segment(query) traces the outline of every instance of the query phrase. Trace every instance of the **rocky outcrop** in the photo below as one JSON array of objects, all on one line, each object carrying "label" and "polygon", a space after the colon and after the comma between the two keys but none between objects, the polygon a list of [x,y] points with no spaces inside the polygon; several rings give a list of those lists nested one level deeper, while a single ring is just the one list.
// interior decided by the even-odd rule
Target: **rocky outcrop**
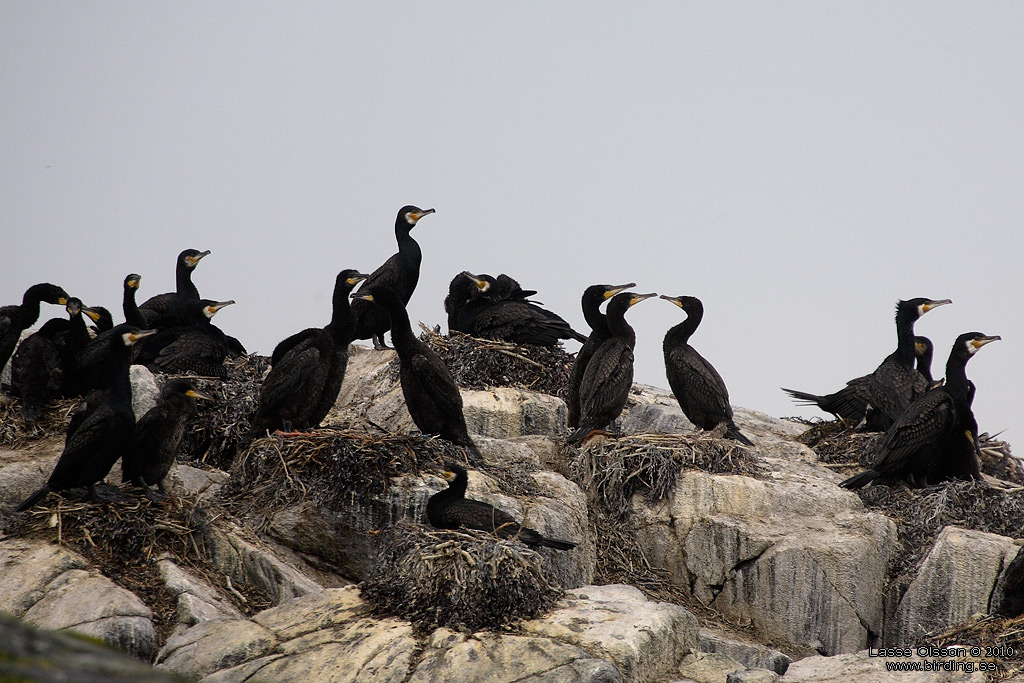
[{"label": "rocky outcrop", "polygon": [[[871,681],[875,683],[984,683],[990,680],[986,673],[979,670],[977,663],[946,657],[922,657],[915,654],[907,657],[872,657],[866,651],[829,657],[819,656],[808,657],[794,662],[781,679],[781,683],[848,683],[852,681]],[[947,662],[953,670],[923,670],[925,660]],[[887,662],[906,665],[908,670],[889,671],[886,666]],[[921,667],[920,672],[908,668],[915,666]]]}]

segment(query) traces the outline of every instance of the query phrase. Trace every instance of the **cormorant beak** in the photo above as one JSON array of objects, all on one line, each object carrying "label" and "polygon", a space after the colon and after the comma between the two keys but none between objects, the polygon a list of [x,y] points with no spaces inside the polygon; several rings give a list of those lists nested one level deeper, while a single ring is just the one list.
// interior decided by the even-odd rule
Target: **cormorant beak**
[{"label": "cormorant beak", "polygon": [[207,318],[212,318],[218,311],[227,306],[234,304],[235,300],[229,300],[227,301],[219,302],[209,305],[204,308],[204,312]]},{"label": "cormorant beak", "polygon": [[670,302],[679,307],[682,308],[682,304],[679,298],[665,295],[660,295],[659,299],[660,298]]},{"label": "cormorant beak", "polygon": [[80,302],[72,300],[66,302],[66,311],[71,315],[77,315],[81,312],[82,308]]},{"label": "cormorant beak", "polygon": [[194,389],[190,389],[184,393],[185,395],[195,399],[210,401],[214,401],[214,398],[207,394],[203,392]]},{"label": "cormorant beak", "polygon": [[368,292],[356,292],[351,295],[351,299],[358,299],[367,301],[372,302],[374,301],[372,294]]},{"label": "cormorant beak", "polygon": [[432,209],[426,209],[419,212],[411,212],[407,214],[407,218],[409,219],[412,224],[414,224],[423,217],[427,215],[435,213],[435,209],[431,208]]},{"label": "cormorant beak", "polygon": [[140,330],[136,332],[128,332],[122,335],[122,337],[126,346],[130,346],[143,339],[157,334],[158,330]]},{"label": "cormorant beak", "polygon": [[646,294],[634,294],[631,298],[629,304],[631,306],[635,305],[645,300],[653,297],[658,296],[657,293],[650,293]]},{"label": "cormorant beak", "polygon": [[997,336],[988,336],[976,337],[969,342],[971,353],[974,353],[985,345],[992,342],[1001,340],[1001,336],[995,335]]},{"label": "cormorant beak", "polygon": [[607,290],[604,294],[604,299],[609,299],[622,292],[632,287],[636,287],[636,283],[628,283],[623,285],[615,286]]},{"label": "cormorant beak", "polygon": [[347,278],[346,283],[351,286],[354,286],[359,283],[367,279],[369,275],[360,273],[357,273]]},{"label": "cormorant beak", "polygon": [[934,308],[944,305],[953,303],[950,299],[945,299],[941,300],[930,300],[921,305],[919,313],[922,315],[927,312]]},{"label": "cormorant beak", "polygon": [[490,287],[490,283],[472,274],[467,271],[463,271],[463,275],[473,281],[473,282],[479,290],[483,292],[487,291]]},{"label": "cormorant beak", "polygon": [[98,322],[100,318],[100,314],[93,309],[87,307],[81,309],[82,313],[86,314],[93,322]]},{"label": "cormorant beak", "polygon": [[919,356],[925,353],[927,349],[926,345],[920,342],[915,342],[915,354]]},{"label": "cormorant beak", "polygon": [[200,260],[211,253],[208,249],[205,251],[201,252],[194,256],[187,256],[186,260],[189,266],[194,267],[197,265]]},{"label": "cormorant beak", "polygon": [[66,306],[68,299],[65,297],[59,297],[57,300],[57,304],[62,306]]},{"label": "cormorant beak", "polygon": [[141,278],[140,276],[130,276],[126,281],[126,285],[131,288],[136,289],[139,287]]}]

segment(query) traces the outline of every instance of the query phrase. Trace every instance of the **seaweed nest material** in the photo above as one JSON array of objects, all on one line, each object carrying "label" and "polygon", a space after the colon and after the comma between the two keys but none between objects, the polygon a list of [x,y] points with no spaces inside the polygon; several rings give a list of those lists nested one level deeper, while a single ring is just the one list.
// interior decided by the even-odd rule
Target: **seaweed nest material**
[{"label": "seaweed nest material", "polygon": [[379,613],[407,619],[425,632],[441,626],[474,631],[506,627],[520,620],[532,618],[549,609],[563,594],[556,578],[545,570],[542,556],[515,540],[498,538],[491,534],[469,530],[435,530],[408,523],[401,523],[381,534],[379,560],[374,571],[361,585],[362,596]]},{"label": "seaweed nest material", "polygon": [[883,433],[860,433],[853,431],[849,424],[840,420],[820,421],[809,423],[810,428],[801,434],[796,440],[813,449],[821,462],[826,464],[868,467],[874,462]]},{"label": "seaweed nest material", "polygon": [[998,667],[992,680],[1007,680],[1024,672],[1024,616],[1009,618],[986,615],[971,618],[964,623],[929,637],[925,643],[939,647],[947,647],[952,644],[969,647],[980,647],[983,654],[986,648],[993,648],[998,652],[1005,652],[1007,656],[993,657],[981,657],[980,659],[994,662]]},{"label": "seaweed nest material", "polygon": [[[564,398],[574,359],[560,346],[552,347],[521,344],[476,338],[456,331],[446,337],[421,326],[423,331],[419,337],[442,359],[458,386],[470,389],[483,389],[495,387],[517,387]],[[393,372],[397,374],[398,364],[395,360]]]},{"label": "seaweed nest material", "polygon": [[39,419],[27,424],[21,413],[21,402],[14,398],[5,396],[0,398],[0,446],[9,447],[15,449],[20,448],[30,442],[55,437],[63,437],[66,432],[71,414],[78,403],[79,399],[64,399],[52,401],[45,405]]}]

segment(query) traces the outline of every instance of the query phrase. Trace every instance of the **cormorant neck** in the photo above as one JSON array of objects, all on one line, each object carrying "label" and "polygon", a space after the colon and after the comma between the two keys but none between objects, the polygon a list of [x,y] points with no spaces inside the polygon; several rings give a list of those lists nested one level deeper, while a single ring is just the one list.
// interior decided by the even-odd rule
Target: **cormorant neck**
[{"label": "cormorant neck", "polygon": [[410,232],[413,226],[410,225],[403,220],[396,223],[396,237],[401,258],[408,263],[414,264],[418,267],[422,259],[422,253],[418,244],[412,236]]},{"label": "cormorant neck", "polygon": [[673,327],[666,333],[666,341],[671,339],[685,345],[696,330],[702,321],[703,311],[688,311],[686,319]]},{"label": "cormorant neck", "polygon": [[593,331],[597,331],[603,329],[607,329],[608,326],[605,314],[600,311],[600,305],[603,301],[603,297],[588,297],[584,296],[582,310],[586,321]]},{"label": "cormorant neck", "polygon": [[349,299],[350,288],[340,287],[335,290],[333,300],[332,317],[327,329],[337,343],[343,343],[347,346],[352,341],[351,334],[354,330],[355,324],[355,316],[352,311]]},{"label": "cormorant neck", "polygon": [[957,355],[951,355],[946,364],[945,379],[945,385],[950,393],[960,396],[966,396],[968,392],[968,380],[966,374],[966,364],[968,359]]},{"label": "cormorant neck", "polygon": [[917,318],[916,311],[901,309],[898,313],[896,319],[898,342],[896,356],[900,363],[908,367],[913,367],[915,359],[915,347],[914,324]]},{"label": "cormorant neck", "polygon": [[409,349],[415,343],[416,338],[412,330],[408,314],[404,306],[399,301],[390,302],[386,309],[391,319],[391,339],[397,351]]},{"label": "cormorant neck", "polygon": [[606,314],[606,318],[609,330],[613,336],[624,338],[631,349],[635,346],[636,338],[634,329],[625,321],[625,310],[620,311],[614,310]]},{"label": "cormorant neck", "polygon": [[179,262],[176,272],[176,293],[191,300],[199,300],[199,295],[198,290],[191,280],[193,268],[190,268]]},{"label": "cormorant neck", "polygon": [[122,308],[126,323],[146,330],[147,326],[145,319],[141,313],[136,302],[135,288],[131,287],[125,287]]},{"label": "cormorant neck", "polygon": [[448,491],[453,498],[464,498],[466,493],[468,481],[468,475],[464,472],[456,473],[456,477],[449,485]]}]

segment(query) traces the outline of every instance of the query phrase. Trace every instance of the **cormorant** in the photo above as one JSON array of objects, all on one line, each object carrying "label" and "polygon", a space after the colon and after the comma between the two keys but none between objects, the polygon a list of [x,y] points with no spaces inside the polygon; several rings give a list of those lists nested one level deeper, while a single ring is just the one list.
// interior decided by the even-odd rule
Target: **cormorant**
[{"label": "cormorant", "polygon": [[117,352],[111,355],[106,367],[110,375],[109,390],[92,393],[72,418],[68,430],[64,449],[46,484],[19,505],[17,511],[21,512],[33,506],[50,492],[88,486],[91,499],[97,500],[95,485],[103,479],[130,443],[135,420],[132,408],[129,369],[130,360],[129,347],[141,338],[153,333],[125,325],[118,333],[121,343]]},{"label": "cormorant", "polygon": [[228,346],[225,333],[211,323],[211,318],[224,307],[234,304],[234,300],[218,301],[200,299],[187,305],[190,324],[163,329],[143,345],[136,359],[137,363],[149,365],[152,370],[173,373],[191,372],[197,375],[209,377],[227,377],[223,362],[228,353]]},{"label": "cormorant", "polygon": [[362,288],[351,297],[375,303],[388,313],[391,321],[391,338],[399,357],[401,386],[408,411],[418,429],[425,434],[435,435],[468,449],[474,456],[479,457],[475,444],[469,436],[463,412],[463,401],[458,388],[445,365],[435,352],[413,334],[407,313],[399,295],[389,287],[376,286],[369,289]]},{"label": "cormorant", "polygon": [[[895,397],[887,402],[883,398],[880,402],[875,396],[878,387],[895,386],[894,381],[906,388],[898,395],[907,395],[905,407],[914,396],[927,389],[928,383],[924,376],[915,374],[914,361],[923,350],[919,350],[913,331],[913,323],[927,311],[952,301],[946,300],[935,301],[922,298],[899,302],[897,306],[897,319],[898,349],[887,357],[872,374],[850,380],[845,387],[831,394],[820,395],[784,388],[782,389],[802,405],[814,405],[855,426],[863,424],[870,405],[881,404],[894,405],[900,401]],[[882,424],[886,418],[876,410],[872,421],[873,425]],[[923,364],[918,359],[918,369]]]},{"label": "cormorant", "polygon": [[64,380],[64,369],[59,350],[55,342],[56,335],[67,330],[69,323],[68,319],[54,318],[46,322],[38,331],[27,337],[20,343],[11,361],[11,390],[20,398],[22,415],[27,423],[38,419],[44,406],[49,402],[61,396]]},{"label": "cormorant", "polygon": [[112,315],[109,310],[101,306],[83,308],[83,312],[93,321],[93,325],[89,326],[90,339],[94,339],[98,335],[113,328],[114,325]]},{"label": "cormorant", "polygon": [[483,502],[465,498],[468,479],[466,470],[458,465],[449,463],[441,476],[450,483],[447,488],[431,496],[427,505],[427,518],[432,526],[442,529],[468,528],[495,533],[499,538],[514,538],[532,547],[546,547],[562,550],[571,550],[578,544],[568,541],[545,537],[534,529],[523,527],[509,515],[501,510]]},{"label": "cormorant", "polygon": [[633,350],[636,340],[635,332],[625,319],[625,313],[632,306],[657,294],[643,294],[624,292],[614,296],[608,304],[606,319],[611,335],[594,353],[584,372],[579,388],[580,404],[580,426],[566,441],[570,444],[580,444],[592,431],[604,428],[620,415],[625,405],[633,380]]},{"label": "cormorant", "polygon": [[578,428],[580,411],[579,400],[579,387],[587,365],[598,347],[611,336],[605,314],[601,312],[600,305],[617,294],[631,287],[635,287],[637,283],[628,283],[624,285],[593,285],[585,289],[581,298],[581,305],[585,319],[592,331],[576,355],[567,389],[566,401],[568,412],[568,426],[573,429]]},{"label": "cormorant", "polygon": [[83,306],[81,301],[74,296],[67,299],[66,309],[69,316],[69,325],[65,330],[57,334],[54,341],[61,355],[61,362],[64,369],[64,384],[62,392],[65,397],[81,396],[85,393],[85,389],[80,380],[80,373],[77,366],[77,354],[88,345],[92,339],[82,314],[90,310]]},{"label": "cormorant", "polygon": [[[408,205],[399,210],[395,223],[395,232],[399,250],[368,276],[358,292],[368,292],[372,287],[383,286],[391,288],[398,294],[403,305],[407,305],[418,282],[422,253],[418,244],[411,236],[410,232],[420,219],[427,215],[435,213],[434,209],[421,209],[415,206]],[[384,333],[390,329],[391,322],[384,311],[360,300],[354,300],[351,305],[357,321],[353,339],[373,339],[374,348],[379,349],[389,348],[384,341]]]},{"label": "cormorant", "polygon": [[930,339],[923,336],[915,336],[915,345],[916,369],[925,379],[928,383],[929,388],[933,388],[941,384],[941,380],[938,381],[934,380],[931,371],[931,367],[933,359],[934,348]]},{"label": "cormorant", "polygon": [[0,307],[0,372],[4,368],[10,359],[20,339],[22,332],[32,326],[38,320],[41,301],[57,305],[66,306],[68,294],[60,287],[47,283],[41,283],[32,286],[24,293],[22,305],[11,305]]},{"label": "cormorant", "polygon": [[159,328],[189,324],[189,310],[187,304],[200,299],[198,290],[192,281],[192,273],[201,259],[210,254],[209,250],[200,252],[194,249],[186,249],[177,256],[175,276],[177,291],[155,295],[138,307],[145,319],[147,328]]},{"label": "cormorant", "polygon": [[141,276],[135,273],[131,273],[125,277],[123,287],[123,296],[122,309],[126,323],[130,324],[141,329],[147,329],[146,319],[136,302],[136,294],[141,282]]},{"label": "cormorant", "polygon": [[698,298],[690,296],[671,297],[663,295],[659,298],[672,302],[687,314],[687,319],[668,330],[663,341],[663,350],[667,377],[670,386],[683,412],[698,429],[712,430],[722,423],[726,425],[725,437],[750,445],[754,445],[739,429],[735,423],[726,385],[714,366],[689,344],[689,339],[701,323],[704,312],[703,304]]},{"label": "cormorant", "polygon": [[566,321],[556,314],[523,299],[499,299],[497,282],[490,274],[474,275],[464,271],[464,276],[472,282],[476,289],[471,295],[470,301],[463,306],[456,316],[458,329],[479,338],[502,340],[518,344],[530,344],[544,346],[555,346],[562,339],[573,339],[585,343],[586,337],[572,329]]},{"label": "cormorant", "polygon": [[193,399],[213,401],[211,396],[194,388],[191,381],[186,378],[172,378],[163,386],[159,400],[135,425],[130,445],[122,457],[122,481],[134,483],[143,489],[146,496],[152,499],[158,498],[149,487],[156,484],[161,493],[166,493],[164,480],[171,468],[190,419],[196,414],[197,409]]},{"label": "cormorant", "polygon": [[272,368],[261,385],[257,416],[253,421],[253,430],[256,435],[268,430],[304,430],[317,427],[337,400],[348,362],[348,347],[352,340],[354,320],[348,297],[355,285],[368,277],[351,268],[338,273],[334,289],[331,323],[322,328],[308,328],[287,338],[278,344],[271,357]]},{"label": "cormorant", "polygon": [[914,401],[885,433],[877,461],[873,467],[842,482],[840,486],[849,489],[859,489],[879,477],[903,479],[913,486],[922,486],[950,479],[981,479],[977,455],[977,425],[970,407],[973,396],[972,384],[966,377],[965,367],[970,358],[985,345],[1001,338],[970,331],[959,336],[954,344],[947,362],[945,384],[925,393]]}]

